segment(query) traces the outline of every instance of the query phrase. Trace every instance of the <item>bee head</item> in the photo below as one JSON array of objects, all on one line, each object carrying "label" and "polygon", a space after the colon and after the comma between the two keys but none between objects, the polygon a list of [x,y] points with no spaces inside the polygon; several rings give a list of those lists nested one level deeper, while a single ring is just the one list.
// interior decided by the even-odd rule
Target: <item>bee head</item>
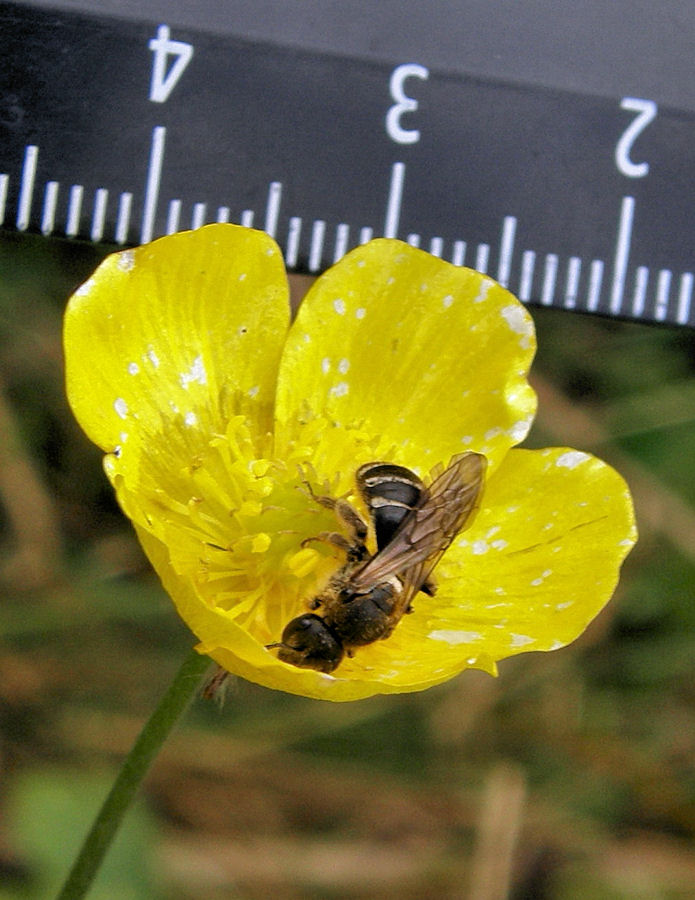
[{"label": "bee head", "polygon": [[325,673],[332,673],[343,659],[344,650],[340,641],[323,619],[317,615],[308,613],[292,619],[284,628],[280,642],[268,645],[266,649],[278,649],[278,658],[282,661],[301,668],[310,668]]}]

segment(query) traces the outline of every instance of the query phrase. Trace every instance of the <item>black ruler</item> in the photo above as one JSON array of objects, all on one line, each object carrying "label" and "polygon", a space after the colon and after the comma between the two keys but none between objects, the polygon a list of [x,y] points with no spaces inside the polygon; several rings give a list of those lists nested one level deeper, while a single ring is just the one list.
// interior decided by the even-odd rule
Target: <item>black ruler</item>
[{"label": "black ruler", "polygon": [[533,0],[444,3],[364,2],[173,2],[136,7],[130,0],[95,3],[0,3],[0,227],[126,245],[218,220],[262,227],[279,241],[291,270],[318,272],[373,235],[396,236],[453,262],[488,272],[527,302],[645,321],[695,326],[695,7],[680,0],[583,3]]}]

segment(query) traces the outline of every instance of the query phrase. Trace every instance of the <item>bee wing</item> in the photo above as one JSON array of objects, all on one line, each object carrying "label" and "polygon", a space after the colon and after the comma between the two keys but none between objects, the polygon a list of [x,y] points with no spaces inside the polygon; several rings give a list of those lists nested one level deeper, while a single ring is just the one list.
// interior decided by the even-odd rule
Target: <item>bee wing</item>
[{"label": "bee wing", "polygon": [[448,467],[436,477],[414,509],[408,514],[390,542],[351,577],[351,585],[358,593],[397,574],[405,585],[398,604],[406,609],[410,599],[420,588],[456,536],[471,519],[478,507],[483,485],[486,466],[485,457],[472,451],[453,458]]}]

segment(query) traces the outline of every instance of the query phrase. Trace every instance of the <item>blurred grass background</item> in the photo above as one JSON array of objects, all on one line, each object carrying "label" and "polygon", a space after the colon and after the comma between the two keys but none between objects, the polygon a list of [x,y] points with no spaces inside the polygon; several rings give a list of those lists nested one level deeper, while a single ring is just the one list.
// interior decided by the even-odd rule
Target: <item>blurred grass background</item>
[{"label": "blurred grass background", "polygon": [[[533,380],[540,396],[540,414],[527,445],[566,444],[595,452],[620,469],[634,491],[642,540],[627,561],[616,598],[576,644],[555,654],[527,654],[502,663],[498,680],[473,671],[429,692],[344,705],[315,702],[233,682],[224,706],[198,700],[157,762],[90,897],[103,900],[226,900],[230,898],[451,898],[531,900],[678,900],[695,897],[695,355],[692,331],[643,326],[548,310],[534,310],[540,345]],[[67,296],[95,267],[104,251],[79,243],[8,234],[0,238],[0,884],[0,900],[38,900],[53,897],[119,763],[192,643],[148,566],[101,470],[101,455],[80,432],[64,400],[60,321]]]}]

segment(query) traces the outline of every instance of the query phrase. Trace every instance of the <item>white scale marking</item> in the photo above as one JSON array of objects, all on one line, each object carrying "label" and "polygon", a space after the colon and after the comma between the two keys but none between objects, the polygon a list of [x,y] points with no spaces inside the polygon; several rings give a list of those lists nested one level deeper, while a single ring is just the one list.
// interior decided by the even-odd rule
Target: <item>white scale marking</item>
[{"label": "white scale marking", "polygon": [[325,234],[326,221],[322,220],[315,220],[313,224],[308,265],[309,271],[314,272],[320,270]]},{"label": "white scale marking", "polygon": [[515,216],[506,216],[503,221],[497,277],[498,282],[504,287],[508,287],[512,261],[516,230],[517,220]]},{"label": "white scale marking", "polygon": [[166,233],[169,235],[175,234],[179,229],[180,217],[182,202],[179,198],[175,198],[169,201],[166,226]]},{"label": "white scale marking", "polygon": [[389,190],[384,229],[384,236],[388,238],[395,238],[398,232],[405,174],[405,163],[396,161],[393,165]]},{"label": "white scale marking", "polygon": [[336,237],[334,250],[333,263],[338,262],[346,253],[348,248],[349,232],[349,225],[345,223],[339,223],[336,229]]},{"label": "white scale marking", "polygon": [[206,204],[202,202],[196,202],[193,207],[191,225],[192,230],[196,230],[204,225],[206,220]]},{"label": "white scale marking", "polygon": [[519,299],[523,302],[528,302],[531,297],[532,286],[536,255],[535,251],[531,250],[527,250],[522,253],[521,272],[519,290]]},{"label": "white scale marking", "polygon": [[360,237],[359,242],[361,246],[369,242],[373,237],[373,229],[369,226],[363,226],[360,231]]},{"label": "white scale marking", "polygon": [[663,269],[658,272],[657,282],[656,297],[655,317],[657,321],[664,321],[668,311],[668,304],[672,274],[671,270]]},{"label": "white scale marking", "polygon": [[38,145],[28,145],[26,146],[21,178],[16,224],[17,229],[23,231],[29,227],[38,156]]},{"label": "white scale marking", "polygon": [[574,309],[576,305],[581,269],[581,259],[575,256],[571,256],[568,262],[565,291],[564,306],[567,309]]},{"label": "white scale marking", "polygon": [[95,193],[91,230],[90,234],[91,240],[97,243],[103,239],[108,198],[108,190],[104,188],[98,188]]},{"label": "white scale marking", "polygon": [[486,274],[488,265],[490,247],[489,244],[484,243],[480,243],[477,249],[475,266],[473,267],[480,273]]},{"label": "white scale marking", "polygon": [[635,275],[635,285],[632,304],[632,314],[638,317],[643,314],[645,307],[645,301],[649,275],[649,267],[641,266],[637,268]]},{"label": "white scale marking", "polygon": [[443,238],[438,236],[431,238],[429,250],[430,254],[436,257],[441,258],[443,253]]},{"label": "white scale marking", "polygon": [[412,233],[407,235],[406,241],[409,245],[415,248],[420,248],[420,235],[418,234]]},{"label": "white scale marking", "polygon": [[545,306],[549,306],[553,303],[558,265],[558,255],[550,253],[546,255],[543,278],[541,289],[540,303]]},{"label": "white scale marking", "polygon": [[682,275],[678,300],[677,322],[681,324],[687,324],[689,320],[694,277],[693,273],[687,272]]},{"label": "white scale marking", "polygon": [[145,196],[141,232],[141,243],[147,243],[153,239],[156,211],[159,195],[166,137],[166,128],[162,126],[155,126],[152,133],[152,139],[145,191]]},{"label": "white scale marking", "polygon": [[603,275],[604,264],[602,260],[596,259],[591,262],[590,270],[589,285],[587,296],[587,311],[596,311],[599,302]]},{"label": "white scale marking", "polygon": [[270,237],[275,238],[276,234],[282,193],[282,183],[278,181],[272,181],[269,186],[266,209],[264,230]]},{"label": "white scale marking", "polygon": [[297,264],[302,221],[301,217],[290,217],[285,257],[287,266],[291,268]]},{"label": "white scale marking", "polygon": [[59,187],[59,182],[55,181],[48,181],[45,186],[44,201],[42,210],[41,231],[44,235],[49,235],[54,231]]},{"label": "white scale marking", "polygon": [[245,227],[252,228],[254,220],[254,210],[247,209],[242,212],[241,217],[240,224]]},{"label": "white scale marking", "polygon": [[69,194],[67,219],[66,228],[66,234],[70,237],[76,237],[79,232],[81,212],[84,189],[82,185],[77,184],[71,186]]},{"label": "white scale marking", "polygon": [[457,266],[463,266],[465,262],[466,248],[466,242],[462,240],[455,240],[453,246],[452,259],[452,263]]},{"label": "white scale marking", "polygon": [[132,210],[132,202],[133,196],[131,192],[122,192],[119,197],[119,200],[115,233],[115,238],[118,244],[125,244],[128,240],[128,235]]},{"label": "white scale marking", "polygon": [[9,182],[9,175],[5,174],[0,174],[0,224],[4,223]]},{"label": "white scale marking", "polygon": [[230,219],[230,208],[227,206],[220,206],[217,211],[216,222],[221,224],[224,223],[229,223]]},{"label": "white scale marking", "polygon": [[610,300],[610,312],[617,315],[621,312],[626,274],[630,249],[632,229],[633,225],[635,200],[633,196],[625,196],[622,200],[615,251],[613,279],[611,287]]}]

